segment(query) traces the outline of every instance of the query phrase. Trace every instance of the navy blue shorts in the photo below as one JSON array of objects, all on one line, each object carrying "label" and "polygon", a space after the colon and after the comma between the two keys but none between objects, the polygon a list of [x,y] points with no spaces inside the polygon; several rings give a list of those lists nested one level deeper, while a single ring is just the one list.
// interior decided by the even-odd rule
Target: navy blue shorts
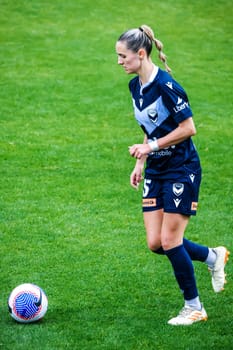
[{"label": "navy blue shorts", "polygon": [[156,180],[145,178],[144,181],[143,195],[142,206],[143,212],[152,211],[160,209],[164,209],[164,212],[171,213],[178,213],[189,216],[192,215],[196,215],[197,208],[198,204],[198,197],[201,180],[201,171],[194,173],[188,173],[183,175],[179,178],[175,180]]}]

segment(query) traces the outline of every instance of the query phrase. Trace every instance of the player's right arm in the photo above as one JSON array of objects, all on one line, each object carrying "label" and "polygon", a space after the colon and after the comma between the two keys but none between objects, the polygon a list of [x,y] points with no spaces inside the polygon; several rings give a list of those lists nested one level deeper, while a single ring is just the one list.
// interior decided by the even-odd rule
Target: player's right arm
[{"label": "player's right arm", "polygon": [[[138,189],[140,183],[143,179],[144,164],[146,160],[147,156],[146,154],[145,156],[143,156],[139,159],[136,160],[136,163],[134,168],[130,176],[130,183],[133,188]],[[147,144],[147,136],[145,135],[144,139],[143,144]]]}]

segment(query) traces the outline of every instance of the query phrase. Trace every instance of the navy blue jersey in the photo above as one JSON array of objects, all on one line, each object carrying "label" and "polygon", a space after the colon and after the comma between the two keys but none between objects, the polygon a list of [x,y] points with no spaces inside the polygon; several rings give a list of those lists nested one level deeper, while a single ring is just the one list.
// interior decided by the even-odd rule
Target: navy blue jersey
[{"label": "navy blue jersey", "polygon": [[[192,111],[190,107],[187,95],[182,87],[166,72],[155,66],[154,71],[150,80],[147,84],[141,86],[140,81],[138,76],[133,78],[129,83],[129,88],[132,96],[135,118],[147,136],[149,142],[162,137],[166,135],[177,127],[179,123],[192,116]],[[189,138],[180,143],[158,151],[150,153],[147,159],[147,165],[145,171],[147,178],[169,178],[173,179],[179,177],[182,173],[185,165],[194,170],[200,167],[199,157],[191,138]]]}]

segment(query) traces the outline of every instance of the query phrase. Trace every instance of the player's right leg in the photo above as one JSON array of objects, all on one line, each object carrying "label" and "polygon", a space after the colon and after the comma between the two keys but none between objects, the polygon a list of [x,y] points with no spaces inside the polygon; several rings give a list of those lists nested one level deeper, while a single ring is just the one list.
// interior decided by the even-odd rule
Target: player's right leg
[{"label": "player's right leg", "polygon": [[149,249],[153,252],[156,252],[161,246],[161,236],[160,238],[161,233],[161,229],[163,217],[163,209],[159,209],[159,210],[150,211],[148,212],[144,212],[143,217],[144,215],[144,224],[146,231],[147,244]]},{"label": "player's right leg", "polygon": [[146,231],[147,241],[148,247],[151,251],[156,252],[161,249],[161,237],[160,239],[163,216],[163,205],[161,193],[161,185],[160,181],[154,181],[150,179],[145,178],[144,181],[143,197],[142,202],[142,208],[143,212],[144,224]]}]

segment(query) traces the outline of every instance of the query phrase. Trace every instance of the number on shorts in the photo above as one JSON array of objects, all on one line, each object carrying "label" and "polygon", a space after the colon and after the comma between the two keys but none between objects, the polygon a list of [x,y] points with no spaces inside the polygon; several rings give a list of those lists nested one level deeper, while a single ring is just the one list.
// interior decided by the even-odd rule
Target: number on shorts
[{"label": "number on shorts", "polygon": [[143,196],[144,198],[147,197],[150,189],[151,180],[149,179],[145,179],[144,182],[143,192]]}]

